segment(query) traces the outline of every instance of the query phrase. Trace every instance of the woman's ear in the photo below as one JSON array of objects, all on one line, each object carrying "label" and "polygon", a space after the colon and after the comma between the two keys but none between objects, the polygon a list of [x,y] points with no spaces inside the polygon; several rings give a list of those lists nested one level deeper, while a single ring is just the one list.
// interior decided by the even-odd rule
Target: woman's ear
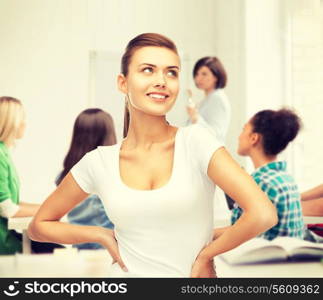
[{"label": "woman's ear", "polygon": [[259,133],[253,132],[251,136],[251,142],[253,146],[257,145],[261,140],[261,135]]},{"label": "woman's ear", "polygon": [[129,93],[128,92],[127,87],[126,77],[122,74],[119,74],[117,78],[117,82],[119,91],[120,91],[125,94]]}]

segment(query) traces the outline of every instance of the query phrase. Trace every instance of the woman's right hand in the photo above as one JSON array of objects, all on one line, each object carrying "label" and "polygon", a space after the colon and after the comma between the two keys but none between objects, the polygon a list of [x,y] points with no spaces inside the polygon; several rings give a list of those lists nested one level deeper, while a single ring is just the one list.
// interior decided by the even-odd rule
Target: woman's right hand
[{"label": "woman's right hand", "polygon": [[117,241],[114,234],[114,230],[104,229],[105,232],[103,234],[101,244],[107,249],[111,256],[113,260],[113,263],[118,263],[119,265],[123,270],[123,271],[128,272],[128,270],[123,261],[120,255]]}]

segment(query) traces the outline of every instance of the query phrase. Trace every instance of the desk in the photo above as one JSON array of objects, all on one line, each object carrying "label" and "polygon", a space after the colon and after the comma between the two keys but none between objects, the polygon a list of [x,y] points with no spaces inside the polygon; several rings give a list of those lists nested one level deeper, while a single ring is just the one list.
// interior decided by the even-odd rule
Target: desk
[{"label": "desk", "polygon": [[[109,271],[112,261],[111,257],[106,250],[87,250],[92,252],[82,252],[86,250],[81,250],[77,255],[63,255],[58,256],[54,254],[21,255],[14,255],[0,256],[0,277],[11,277],[9,278],[24,277],[30,278],[33,277],[46,277],[50,278],[57,277],[98,277],[105,278],[109,276]],[[220,278],[276,278],[282,277],[289,278],[301,277],[306,278],[323,278],[323,263],[317,262],[299,262],[246,265],[233,266],[228,264],[220,257],[216,257],[215,260],[217,275]]]},{"label": "desk", "polygon": [[0,277],[7,277],[12,278],[23,277],[30,278],[34,277],[41,278],[45,277],[51,278],[70,277],[81,277],[85,278],[92,277],[99,277],[104,278],[108,277],[109,272],[112,261],[111,257],[107,250],[82,250],[73,254],[68,251],[65,251],[59,254],[27,254],[5,255],[0,256]]},{"label": "desk", "polygon": [[241,278],[258,278],[283,277],[287,278],[302,277],[304,278],[315,277],[323,278],[323,263],[319,262],[294,262],[272,263],[264,264],[242,265],[231,265],[227,263],[219,256],[215,258],[216,271],[218,277]]},{"label": "desk", "polygon": [[9,218],[8,221],[8,229],[10,230],[14,229],[12,230],[22,231],[22,236],[23,240],[22,243],[22,249],[24,254],[28,254],[31,253],[31,241],[28,236],[27,233],[28,226],[32,219],[32,217],[22,217],[20,218]]}]

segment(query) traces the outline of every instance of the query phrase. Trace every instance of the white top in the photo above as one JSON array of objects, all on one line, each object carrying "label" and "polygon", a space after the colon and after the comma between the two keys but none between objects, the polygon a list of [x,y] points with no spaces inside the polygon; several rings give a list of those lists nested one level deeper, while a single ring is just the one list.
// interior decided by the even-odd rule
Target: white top
[{"label": "white top", "polygon": [[230,124],[231,116],[231,107],[227,97],[223,89],[216,89],[209,94],[201,102],[198,109],[199,115],[197,123],[204,126],[208,126],[212,129],[215,130],[220,140],[224,141]]},{"label": "white top", "polygon": [[98,195],[104,204],[107,214],[115,226],[115,233],[121,256],[129,272],[125,272],[115,263],[111,268],[110,277],[188,277],[195,259],[200,251],[211,240],[213,225],[213,198],[215,186],[207,175],[208,164],[214,152],[223,145],[216,138],[212,131],[197,124],[189,127],[179,128],[176,134],[172,175],[167,184],[158,189],[150,190],[139,190],[128,187],[121,179],[119,165],[119,155],[121,143],[111,146],[101,146],[85,155],[71,170],[73,177],[85,192]]}]

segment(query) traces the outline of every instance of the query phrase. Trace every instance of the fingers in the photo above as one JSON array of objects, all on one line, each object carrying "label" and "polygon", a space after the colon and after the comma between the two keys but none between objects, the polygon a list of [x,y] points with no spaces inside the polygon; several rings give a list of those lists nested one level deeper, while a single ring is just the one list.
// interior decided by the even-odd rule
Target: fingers
[{"label": "fingers", "polygon": [[128,270],[123,261],[121,257],[117,247],[110,247],[112,248],[108,249],[111,256],[112,256],[113,261],[114,262],[112,263],[117,262],[123,271],[128,272]]},{"label": "fingers", "polygon": [[120,256],[116,259],[116,261],[124,272],[128,272],[128,270],[126,266]]}]

